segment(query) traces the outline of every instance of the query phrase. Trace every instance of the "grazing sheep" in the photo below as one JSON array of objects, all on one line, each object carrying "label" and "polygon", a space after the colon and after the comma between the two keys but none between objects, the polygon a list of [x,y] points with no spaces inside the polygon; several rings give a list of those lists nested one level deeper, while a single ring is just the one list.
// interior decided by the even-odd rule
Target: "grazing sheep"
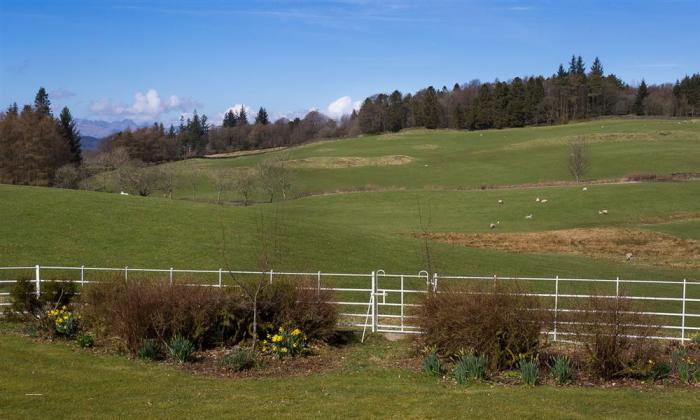
[{"label": "grazing sheep", "polygon": [[529,214],[525,216],[525,219],[532,219],[533,217],[533,215],[531,214]]},{"label": "grazing sheep", "polygon": [[501,199],[499,199],[498,202],[498,204],[502,205],[503,204],[503,200]]},{"label": "grazing sheep", "polygon": [[539,197],[537,197],[535,201],[538,202],[540,202],[541,201]]},{"label": "grazing sheep", "polygon": [[606,215],[608,214],[608,210],[606,209],[601,209],[603,210],[599,210],[598,213],[600,215]]},{"label": "grazing sheep", "polygon": [[626,253],[626,261],[631,261],[633,258],[633,254],[631,253]]},{"label": "grazing sheep", "polygon": [[584,190],[584,192],[588,190],[587,187],[583,187],[582,190],[583,192]]},{"label": "grazing sheep", "polygon": [[543,204],[548,202],[548,200],[546,199],[541,199],[540,202],[541,203]]},{"label": "grazing sheep", "polygon": [[490,225],[490,229],[494,229],[496,228],[496,224],[492,223]]},{"label": "grazing sheep", "polygon": [[121,190],[120,195],[126,196],[130,195],[129,194],[123,191],[122,192]]}]

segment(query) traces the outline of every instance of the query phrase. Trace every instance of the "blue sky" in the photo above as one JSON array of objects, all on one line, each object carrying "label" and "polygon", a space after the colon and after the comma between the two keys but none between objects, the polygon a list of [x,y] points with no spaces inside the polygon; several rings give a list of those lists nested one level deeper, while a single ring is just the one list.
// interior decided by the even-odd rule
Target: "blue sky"
[{"label": "blue sky", "polygon": [[606,70],[633,84],[644,78],[651,83],[672,82],[684,75],[700,71],[700,0],[650,1],[439,1],[425,2],[401,0],[275,1],[238,2],[213,0],[193,1],[65,1],[0,0],[0,105],[30,103],[39,86],[46,87],[56,108],[67,104],[75,116],[94,119],[172,120],[196,107],[215,121],[231,106],[244,104],[255,110],[262,105],[274,116],[295,115],[312,108],[336,115],[349,110],[369,94],[396,89],[409,93],[430,84],[440,87],[474,79],[489,80],[536,74],[552,74],[560,62],[566,62],[572,53],[581,54],[588,65],[598,55]]}]

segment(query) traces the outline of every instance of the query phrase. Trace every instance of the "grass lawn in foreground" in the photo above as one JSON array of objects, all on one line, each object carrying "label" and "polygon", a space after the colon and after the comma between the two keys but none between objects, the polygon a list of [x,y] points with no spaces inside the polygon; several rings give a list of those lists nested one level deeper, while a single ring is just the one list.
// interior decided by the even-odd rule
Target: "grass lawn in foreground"
[{"label": "grass lawn in foreground", "polygon": [[57,418],[81,418],[98,416],[104,418],[196,418],[329,417],[453,418],[458,417],[576,418],[591,417],[618,418],[697,418],[700,396],[698,389],[650,386],[642,389],[619,388],[615,389],[539,386],[534,388],[485,384],[462,386],[444,382],[411,370],[396,367],[396,360],[410,351],[407,343],[389,343],[379,339],[367,344],[353,344],[341,351],[343,359],[339,368],[307,376],[252,379],[219,378],[196,376],[174,367],[132,360],[117,356],[96,354],[67,344],[38,343],[29,338],[0,331],[0,417],[10,419],[46,417]]}]

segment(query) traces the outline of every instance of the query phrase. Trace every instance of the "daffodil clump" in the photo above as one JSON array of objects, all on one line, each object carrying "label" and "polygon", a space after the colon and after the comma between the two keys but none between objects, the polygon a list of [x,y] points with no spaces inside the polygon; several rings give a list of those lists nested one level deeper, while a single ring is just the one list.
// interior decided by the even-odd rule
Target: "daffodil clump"
[{"label": "daffodil clump", "polygon": [[262,342],[261,351],[281,358],[289,356],[296,356],[302,353],[308,349],[307,338],[300,329],[296,328],[289,330],[283,327],[279,327],[277,334],[267,334],[267,339]]},{"label": "daffodil clump", "polygon": [[50,325],[56,335],[68,337],[72,337],[78,331],[80,326],[81,316],[71,312],[65,305],[61,307],[49,310],[46,315]]}]

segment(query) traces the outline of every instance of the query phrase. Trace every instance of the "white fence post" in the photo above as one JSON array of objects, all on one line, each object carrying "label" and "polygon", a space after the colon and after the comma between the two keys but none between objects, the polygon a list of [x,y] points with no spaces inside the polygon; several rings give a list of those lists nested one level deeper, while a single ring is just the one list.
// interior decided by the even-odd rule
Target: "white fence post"
[{"label": "white fence post", "polygon": [[125,278],[125,282],[128,282],[128,266],[126,266],[124,270]]},{"label": "white fence post", "polygon": [[35,278],[36,282],[35,286],[37,298],[40,297],[41,291],[41,284],[40,266],[36,264],[35,269]]},{"label": "white fence post", "polygon": [[377,278],[376,273],[374,270],[371,274],[371,285],[372,319],[371,330],[373,333],[377,331],[378,317],[378,311],[377,290]]},{"label": "white fence post", "polygon": [[402,274],[400,278],[400,308],[401,332],[404,332],[404,275]]},{"label": "white fence post", "polygon": [[218,287],[221,288],[222,286],[222,270],[223,269],[219,268],[218,275]]},{"label": "white fence post", "polygon": [[84,286],[84,281],[85,281],[84,277],[85,267],[83,264],[81,267],[81,286]]},{"label": "white fence post", "polygon": [[269,284],[272,285],[273,281],[273,270],[271,269],[269,273]]},{"label": "white fence post", "polygon": [[174,285],[173,284],[173,267],[171,267],[169,271],[169,278],[170,286]]},{"label": "white fence post", "polygon": [[320,298],[321,282],[321,271],[318,271],[317,276],[317,298]]},{"label": "white fence post", "polygon": [[555,279],[555,292],[554,313],[554,330],[553,341],[557,341],[557,324],[558,318],[557,320],[558,312],[558,303],[559,281],[559,276],[557,275]]},{"label": "white fence post", "polygon": [[616,297],[619,297],[619,288],[620,280],[619,276],[617,277],[616,278]]},{"label": "white fence post", "polygon": [[685,339],[685,332],[686,304],[686,291],[687,279],[683,278],[683,286],[682,307],[682,323],[681,330],[682,334],[681,339],[683,342]]}]

